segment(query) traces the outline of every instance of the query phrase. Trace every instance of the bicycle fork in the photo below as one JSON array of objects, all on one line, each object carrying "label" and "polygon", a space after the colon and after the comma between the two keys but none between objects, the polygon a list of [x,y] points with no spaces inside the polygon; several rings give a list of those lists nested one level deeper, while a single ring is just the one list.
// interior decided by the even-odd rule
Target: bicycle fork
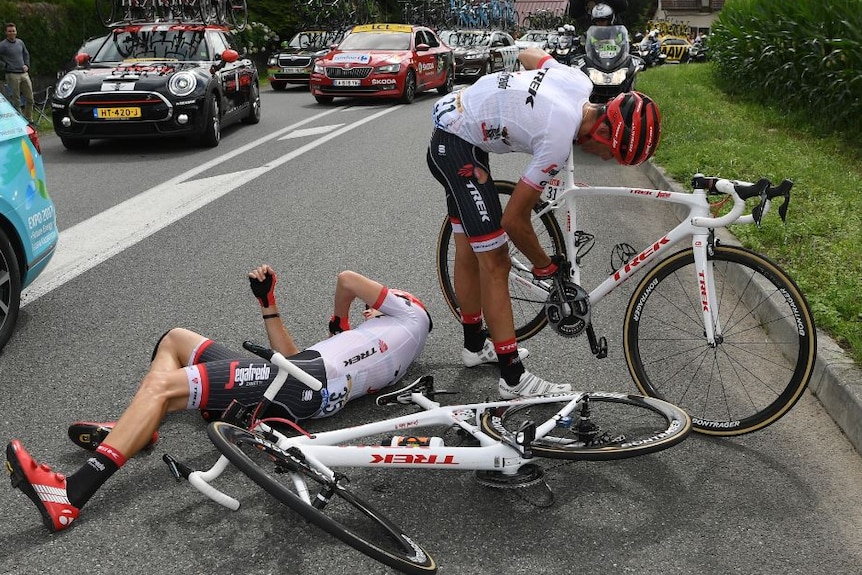
[{"label": "bicycle fork", "polygon": [[714,253],[714,249],[719,243],[714,234],[714,230],[710,229],[708,234],[695,235],[692,239],[692,245],[695,263],[695,268],[699,289],[700,303],[705,337],[709,346],[714,348],[723,342],[722,330],[719,317],[717,290],[715,286],[713,265],[709,257]]}]

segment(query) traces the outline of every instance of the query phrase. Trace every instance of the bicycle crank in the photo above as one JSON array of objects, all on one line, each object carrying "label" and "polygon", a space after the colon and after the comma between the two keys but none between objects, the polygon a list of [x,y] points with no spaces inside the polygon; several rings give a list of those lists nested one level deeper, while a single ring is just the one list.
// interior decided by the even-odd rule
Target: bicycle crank
[{"label": "bicycle crank", "polygon": [[580,286],[568,281],[563,281],[563,294],[557,287],[559,282],[555,282],[545,303],[545,313],[551,327],[560,335],[567,337],[575,337],[581,335],[590,324],[591,314],[588,293]]},{"label": "bicycle crank", "polygon": [[[509,475],[494,471],[476,471],[475,478],[479,484],[486,487],[512,490],[519,498],[536,507],[550,507],[554,501],[554,494],[544,479],[545,471],[539,465],[528,463],[519,468],[516,473]],[[539,487],[538,498],[528,493],[530,487]]]}]

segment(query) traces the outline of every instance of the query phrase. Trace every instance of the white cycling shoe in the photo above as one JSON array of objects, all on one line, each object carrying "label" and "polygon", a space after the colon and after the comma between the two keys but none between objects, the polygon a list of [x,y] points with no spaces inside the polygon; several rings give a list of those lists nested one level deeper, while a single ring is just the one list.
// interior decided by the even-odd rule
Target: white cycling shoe
[{"label": "white cycling shoe", "polygon": [[518,386],[510,387],[501,377],[498,385],[500,397],[505,400],[512,399],[519,397],[533,397],[561,393],[568,393],[572,391],[571,384],[555,384],[544,380],[527,371],[525,371],[520,377]]},{"label": "white cycling shoe", "polygon": [[[478,352],[472,352],[462,347],[462,358],[463,362],[466,367],[473,367],[485,364],[495,364],[499,361],[491,340],[486,339],[483,348]],[[519,359],[522,360],[529,356],[529,351],[519,346],[518,351]]]}]

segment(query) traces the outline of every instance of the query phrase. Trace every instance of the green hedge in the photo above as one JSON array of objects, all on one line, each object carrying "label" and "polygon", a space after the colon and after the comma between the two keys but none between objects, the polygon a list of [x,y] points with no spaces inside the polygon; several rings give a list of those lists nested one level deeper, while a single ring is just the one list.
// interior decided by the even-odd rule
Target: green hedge
[{"label": "green hedge", "polygon": [[31,56],[31,76],[37,90],[45,88],[56,80],[56,74],[69,62],[85,39],[104,32],[104,28],[96,18],[93,0],[59,0],[35,2],[17,2],[6,0],[0,0],[0,15],[5,23],[10,21],[16,23],[19,38],[24,41]]},{"label": "green hedge", "polygon": [[854,0],[728,0],[718,18],[709,41],[710,51],[723,86],[730,93],[749,96],[758,101],[808,115],[815,126],[848,134],[856,142],[862,126],[862,2]]}]

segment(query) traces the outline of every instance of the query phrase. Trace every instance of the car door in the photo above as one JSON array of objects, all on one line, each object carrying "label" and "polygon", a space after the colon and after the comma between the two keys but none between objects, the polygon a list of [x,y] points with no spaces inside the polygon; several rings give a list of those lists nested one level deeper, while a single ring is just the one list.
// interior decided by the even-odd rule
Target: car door
[{"label": "car door", "polygon": [[[432,87],[442,83],[442,71],[438,63],[440,48],[439,40],[432,33],[423,29],[418,29],[414,35],[414,48],[417,60],[417,72],[420,86],[427,87]],[[421,51],[419,48],[420,45],[424,47]]]},{"label": "car door", "polygon": [[492,50],[497,53],[497,57],[498,61],[502,61],[502,69],[512,71],[516,70],[517,64],[517,58],[519,50],[515,44],[514,40],[509,34],[502,32],[495,32],[492,38]]}]

